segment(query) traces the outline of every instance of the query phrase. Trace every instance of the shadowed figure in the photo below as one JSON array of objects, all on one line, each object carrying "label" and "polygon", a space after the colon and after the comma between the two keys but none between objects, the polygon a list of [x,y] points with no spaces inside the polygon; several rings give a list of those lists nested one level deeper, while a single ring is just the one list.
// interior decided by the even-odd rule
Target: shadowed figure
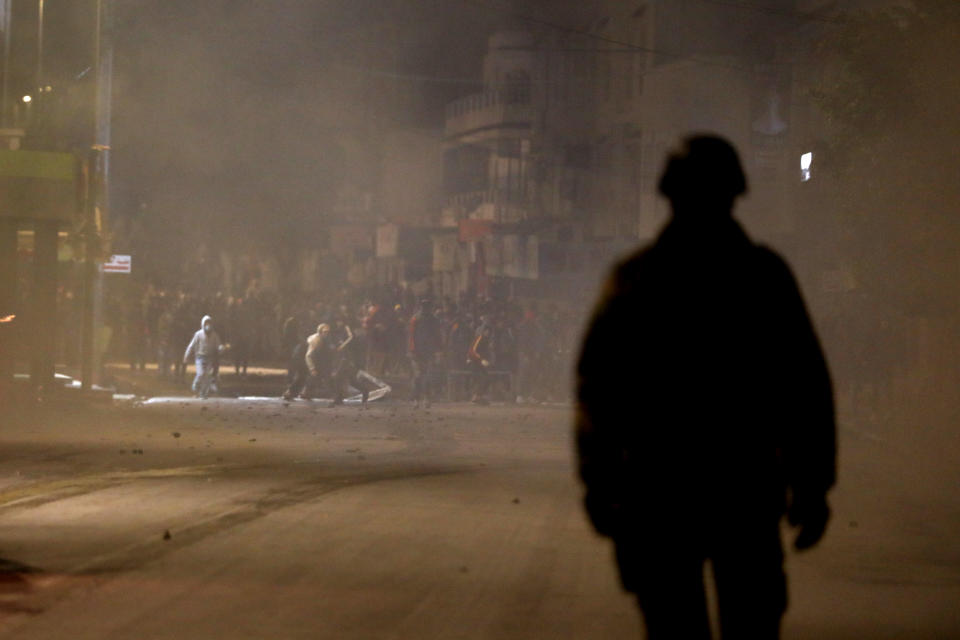
[{"label": "shadowed figure", "polygon": [[784,513],[799,531],[794,546],[805,550],[820,541],[830,515],[825,496],[835,481],[835,424],[832,386],[824,357],[791,270],[773,250],[753,243],[731,214],[733,201],[748,188],[736,151],[720,137],[695,136],[670,158],[658,188],[671,201],[673,216],[656,241],[613,268],[584,339],[578,367],[577,445],[587,513],[598,533],[612,538],[623,587],[636,595],[650,638],[710,638],[703,572],[706,561],[711,564],[723,638],[777,638],[787,599],[779,526]]}]

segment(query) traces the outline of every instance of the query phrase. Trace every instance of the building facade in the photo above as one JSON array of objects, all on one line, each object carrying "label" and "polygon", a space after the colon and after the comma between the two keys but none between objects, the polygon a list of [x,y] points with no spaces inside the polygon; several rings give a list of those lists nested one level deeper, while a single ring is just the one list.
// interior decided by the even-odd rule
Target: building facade
[{"label": "building facade", "polygon": [[648,0],[628,3],[604,0],[590,18],[573,30],[536,24],[492,34],[483,66],[484,90],[449,104],[445,121],[444,204],[438,221],[445,231],[434,235],[435,288],[448,295],[487,294],[497,287],[515,295],[545,296],[577,285],[591,286],[613,259],[640,241],[652,239],[668,217],[668,203],[657,194],[656,184],[669,150],[686,134],[711,131],[729,138],[739,149],[751,182],[751,192],[738,209],[739,217],[759,236],[789,243],[797,233],[800,143],[796,137],[790,39],[804,23],[792,0],[772,0],[747,7],[682,0]]}]

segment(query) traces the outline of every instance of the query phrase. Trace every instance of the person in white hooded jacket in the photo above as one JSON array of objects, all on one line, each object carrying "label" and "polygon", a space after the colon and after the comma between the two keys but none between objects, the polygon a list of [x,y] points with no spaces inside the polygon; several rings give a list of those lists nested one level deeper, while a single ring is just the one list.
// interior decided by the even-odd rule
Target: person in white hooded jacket
[{"label": "person in white hooded jacket", "polygon": [[194,393],[204,398],[208,396],[214,381],[214,372],[216,368],[219,354],[223,347],[218,334],[213,328],[211,315],[204,315],[201,324],[201,329],[196,332],[186,349],[183,360],[186,365],[191,357],[195,357],[196,373],[192,388]]}]

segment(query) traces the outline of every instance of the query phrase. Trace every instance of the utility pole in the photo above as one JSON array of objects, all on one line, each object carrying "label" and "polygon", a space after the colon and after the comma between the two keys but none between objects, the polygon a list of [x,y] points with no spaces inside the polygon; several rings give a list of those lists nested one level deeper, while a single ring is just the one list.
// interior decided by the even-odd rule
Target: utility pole
[{"label": "utility pole", "polygon": [[34,94],[38,98],[43,86],[43,47],[45,0],[38,0],[37,15],[37,48],[36,71]]},{"label": "utility pole", "polygon": [[2,89],[0,92],[0,128],[7,128],[9,125],[9,77],[10,67],[12,12],[12,0],[0,0],[0,30],[2,30],[3,46]]},{"label": "utility pole", "polygon": [[108,210],[109,163],[113,52],[109,0],[96,0],[96,20],[93,57],[94,75],[94,99],[95,103],[92,142],[86,163],[86,176],[87,186],[84,207],[84,231],[85,247],[84,286],[85,292],[81,351],[83,355],[81,367],[82,389],[90,390],[100,368],[100,353],[97,347],[96,330],[100,323],[103,276],[98,267],[101,250],[101,240],[100,231]]}]

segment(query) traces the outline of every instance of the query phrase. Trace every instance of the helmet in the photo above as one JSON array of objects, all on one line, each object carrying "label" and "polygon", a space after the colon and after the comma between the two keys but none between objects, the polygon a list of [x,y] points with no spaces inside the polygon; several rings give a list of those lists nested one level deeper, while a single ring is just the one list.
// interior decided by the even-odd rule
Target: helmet
[{"label": "helmet", "polygon": [[726,139],[713,135],[695,135],[685,139],[680,149],[670,155],[658,186],[659,191],[672,201],[679,199],[695,199],[702,202],[731,200],[747,192],[747,181],[736,150]]}]

